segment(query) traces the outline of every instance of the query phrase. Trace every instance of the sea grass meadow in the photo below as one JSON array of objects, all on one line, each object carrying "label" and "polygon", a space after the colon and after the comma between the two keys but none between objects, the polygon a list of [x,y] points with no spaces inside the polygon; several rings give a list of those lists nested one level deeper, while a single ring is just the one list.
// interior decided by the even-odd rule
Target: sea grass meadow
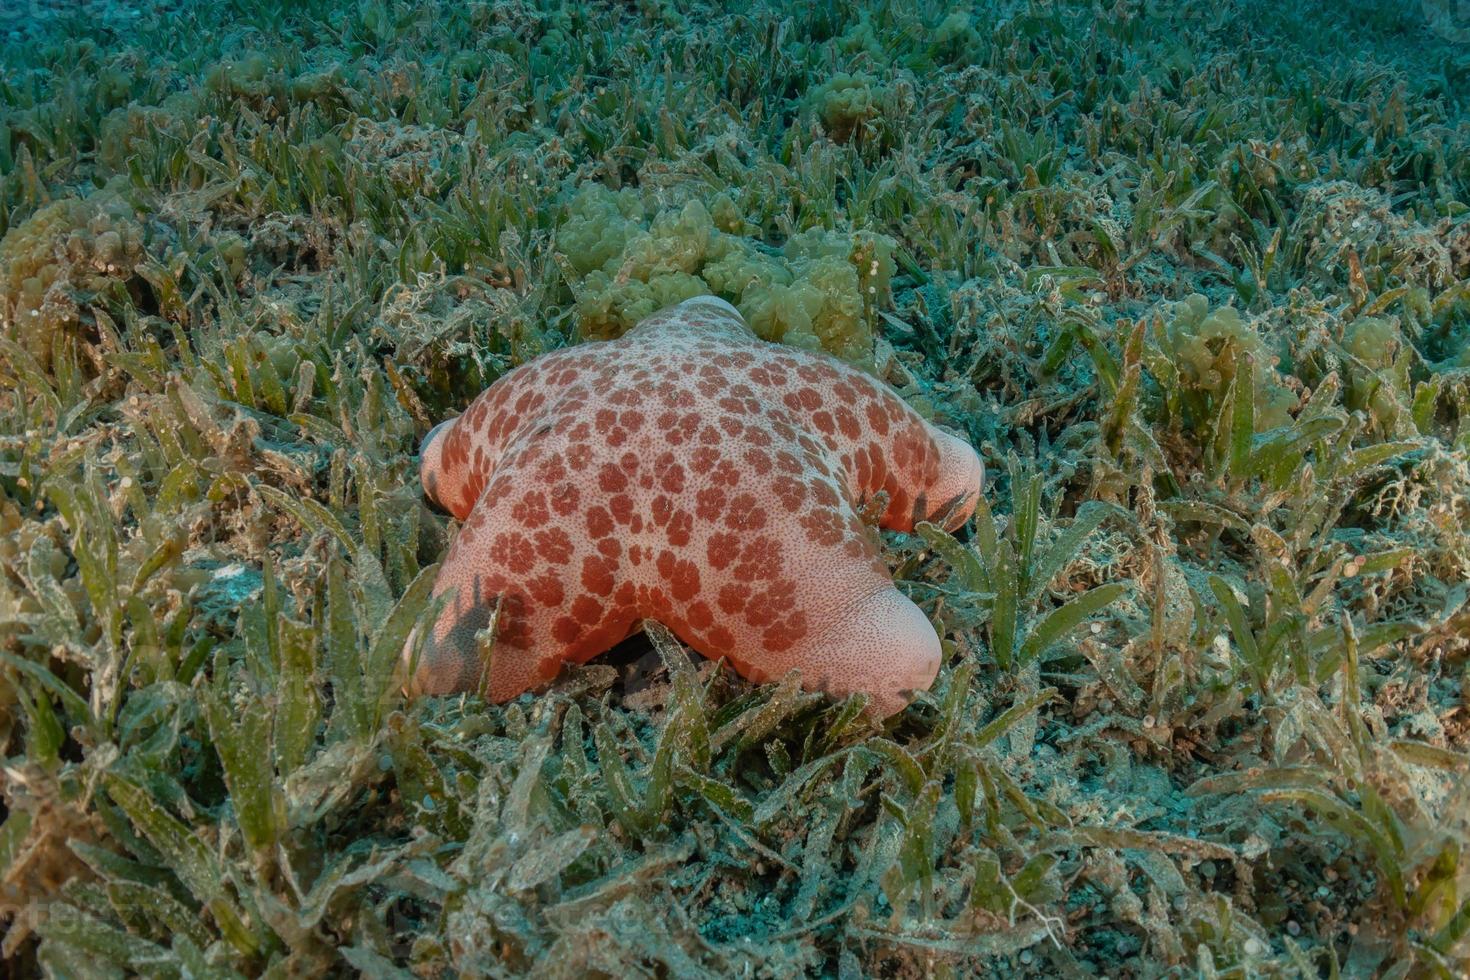
[{"label": "sea grass meadow", "polygon": [[[399,0],[61,0],[0,6],[0,949],[8,976],[638,976],[1465,977],[1470,964],[1470,12],[1459,0],[1017,0],[977,5]],[[656,629],[535,694],[495,707],[473,697],[403,700],[398,657],[454,528],[421,497],[417,440],[509,368],[559,346],[616,335],[654,308],[703,291],[735,301],[763,337],[827,350],[884,378],[923,414],[971,440],[987,462],[986,504],[962,532],[882,533],[883,555],[945,639],[937,684],[886,725],[788,681],[755,688]]]}]

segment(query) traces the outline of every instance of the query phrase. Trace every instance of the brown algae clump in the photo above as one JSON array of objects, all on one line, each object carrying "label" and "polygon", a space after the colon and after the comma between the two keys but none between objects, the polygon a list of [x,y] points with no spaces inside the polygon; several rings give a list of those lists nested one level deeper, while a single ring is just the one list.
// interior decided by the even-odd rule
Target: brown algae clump
[{"label": "brown algae clump", "polygon": [[577,195],[558,234],[557,245],[572,273],[582,336],[601,339],[617,337],[655,310],[707,292],[731,300],[761,338],[813,350],[824,350],[854,364],[869,364],[873,355],[873,310],[889,300],[894,244],[886,235],[815,228],[795,235],[779,250],[721,229],[746,226],[729,197],[715,199],[715,215],[699,200],[650,213],[636,192],[591,185]]},{"label": "brown algae clump", "polygon": [[755,332],[765,338],[809,349],[823,349],[855,364],[871,360],[873,334],[869,327],[874,307],[886,301],[894,268],[892,239],[879,235],[813,229],[791,238],[773,264],[786,275],[761,276],[763,263],[748,242],[733,243],[727,257],[732,261],[720,270],[731,275],[731,286],[740,286],[738,306],[746,313]]},{"label": "brown algae clump", "polygon": [[1280,382],[1275,370],[1275,354],[1233,306],[1211,308],[1208,299],[1200,294],[1193,294],[1182,301],[1170,305],[1163,343],[1180,383],[1174,392],[1183,396],[1185,424],[1197,424],[1212,418],[1216,407],[1222,403],[1238,371],[1241,357],[1249,357],[1253,361],[1254,379],[1253,396],[1257,430],[1266,430],[1286,424],[1297,397]]},{"label": "brown algae clump", "polygon": [[1385,383],[1383,374],[1393,369],[1403,342],[1398,328],[1389,320],[1377,317],[1364,317],[1349,324],[1344,330],[1342,348],[1351,358],[1347,366],[1349,384],[1347,404],[1350,409],[1366,411],[1377,425],[1388,431],[1405,408],[1396,396],[1397,386]]},{"label": "brown algae clump", "polygon": [[842,144],[852,140],[869,121],[879,118],[882,114],[881,103],[884,92],[877,79],[869,75],[839,72],[813,90],[806,100],[809,108],[834,140]]},{"label": "brown algae clump", "polygon": [[85,198],[64,198],[43,207],[0,240],[0,313],[15,340],[44,367],[49,364],[58,334],[83,327],[87,320],[86,307],[134,281],[146,258],[143,227],[133,207],[119,195],[105,189]]}]

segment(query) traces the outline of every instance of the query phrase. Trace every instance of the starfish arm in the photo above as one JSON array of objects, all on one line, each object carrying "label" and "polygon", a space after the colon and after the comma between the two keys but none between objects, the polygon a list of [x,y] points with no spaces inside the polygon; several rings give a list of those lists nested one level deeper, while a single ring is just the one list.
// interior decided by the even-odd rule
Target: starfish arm
[{"label": "starfish arm", "polygon": [[719,339],[736,343],[756,343],[756,336],[735,307],[725,300],[709,295],[695,297],[659,311],[643,319],[625,336],[634,340],[648,340],[661,333],[670,333],[687,336],[691,334],[703,339]]},{"label": "starfish arm", "polygon": [[844,473],[848,498],[860,505],[884,492],[888,502],[879,524],[906,532],[919,520],[941,519],[947,528],[957,528],[972,514],[983,484],[983,464],[969,445],[927,422],[892,391],[864,373],[829,357],[792,351],[773,355],[749,373],[768,401],[778,402],[785,411],[784,420],[791,430],[809,432]]},{"label": "starfish arm", "polygon": [[870,711],[881,718],[903,709],[913,691],[928,688],[938,670],[941,645],[926,615],[895,588],[871,533],[845,499],[836,474],[825,474],[813,460],[795,490],[778,471],[771,474],[776,486],[766,505],[742,515],[751,529],[733,535],[720,530],[702,537],[704,545],[691,553],[700,560],[699,589],[688,604],[656,612],[677,634],[707,657],[727,657],[741,675],[760,684],[799,669],[804,686],[842,696],[861,691],[871,695]]},{"label": "starfish arm", "polygon": [[524,365],[499,378],[470,404],[462,415],[439,424],[427,434],[420,448],[420,477],[427,496],[463,522],[491,477],[506,447],[535,425],[549,403],[578,375],[576,365],[586,360],[585,349],[558,351]]},{"label": "starfish arm", "polygon": [[[584,662],[626,638],[637,623],[631,586],[621,586],[614,567],[604,560],[585,538],[574,538],[567,527],[554,519],[554,490],[533,480],[525,455],[512,450],[508,461],[475,503],[438,573],[433,595],[450,594],[446,605],[426,637],[411,687],[415,693],[438,694],[478,690],[495,702],[508,700],[553,678],[563,662]],[[490,627],[493,615],[495,630],[488,669],[476,635]]]},{"label": "starfish arm", "polygon": [[972,446],[932,425],[893,394],[879,389],[873,405],[883,405],[890,422],[886,432],[879,425],[868,431],[865,441],[849,446],[840,454],[857,500],[868,500],[881,491],[887,496],[887,505],[878,522],[885,528],[907,532],[919,521],[938,520],[950,531],[960,527],[974,511],[984,481],[984,466]]},{"label": "starfish arm", "polygon": [[949,434],[926,422],[926,426],[939,454],[938,473],[925,490],[927,510],[922,516],[925,520],[939,520],[946,529],[952,531],[962,526],[974,512],[984,484],[984,465],[975,449],[963,440]]},{"label": "starfish arm", "polygon": [[861,598],[848,607],[824,638],[794,652],[801,663],[803,681],[810,687],[842,698],[855,693],[869,694],[869,714],[884,719],[905,708],[916,692],[928,690],[937,675],[942,656],[939,638],[929,619],[918,606],[890,584]]}]

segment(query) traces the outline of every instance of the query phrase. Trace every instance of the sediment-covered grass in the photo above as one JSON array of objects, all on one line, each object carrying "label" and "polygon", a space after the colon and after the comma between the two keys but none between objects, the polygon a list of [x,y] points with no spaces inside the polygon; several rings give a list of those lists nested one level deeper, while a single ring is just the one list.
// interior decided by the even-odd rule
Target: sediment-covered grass
[{"label": "sediment-covered grass", "polygon": [[[1452,4],[1192,2],[748,5],[201,1],[0,11],[0,919],[8,973],[64,976],[605,975],[1460,976],[1470,969],[1470,35]],[[934,688],[882,730],[789,680],[760,689],[697,659],[663,631],[504,707],[466,698],[403,702],[397,660],[453,529],[421,499],[413,456],[419,436],[508,369],[548,349],[618,332],[650,308],[693,292],[726,295],[770,338],[828,349],[873,371],[980,449],[992,474],[986,505],[957,540],[931,528],[883,539],[897,579],[941,628],[948,659]]]}]

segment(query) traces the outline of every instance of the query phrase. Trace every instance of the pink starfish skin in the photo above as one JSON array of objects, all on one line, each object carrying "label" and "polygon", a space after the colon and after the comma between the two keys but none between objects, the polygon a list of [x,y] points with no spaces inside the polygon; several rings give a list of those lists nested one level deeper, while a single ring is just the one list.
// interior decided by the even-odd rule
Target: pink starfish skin
[{"label": "pink starfish skin", "polygon": [[[930,426],[886,386],[832,358],[758,340],[730,304],[705,295],[652,315],[619,340],[563,349],[538,358],[497,380],[460,416],[432,429],[421,448],[421,475],[427,496],[464,522],[439,572],[434,593],[454,592],[423,648],[410,690],[432,694],[481,689],[494,701],[508,700],[553,678],[563,662],[586,662],[636,631],[644,618],[660,621],[703,656],[728,659],[741,675],[759,684],[799,668],[804,686],[840,695],[867,691],[873,715],[890,716],[934,681],[940,662],[940,641],[924,613],[896,589],[858,509],[882,490],[888,497],[881,525],[908,531],[917,520],[934,518],[955,529],[972,514],[983,480],[983,466],[971,446]],[[488,679],[483,676],[474,635],[488,624],[490,599],[499,596],[500,615]]]}]

